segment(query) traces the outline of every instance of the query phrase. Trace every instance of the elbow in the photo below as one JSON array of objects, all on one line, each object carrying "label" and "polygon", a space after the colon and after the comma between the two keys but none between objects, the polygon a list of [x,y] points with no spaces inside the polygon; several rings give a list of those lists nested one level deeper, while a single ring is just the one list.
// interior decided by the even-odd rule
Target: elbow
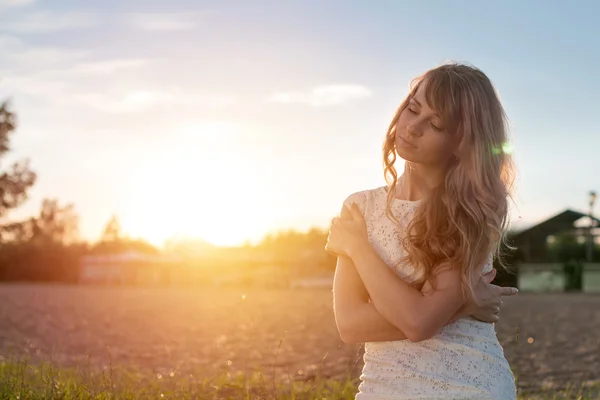
[{"label": "elbow", "polygon": [[424,329],[414,329],[409,332],[405,333],[407,337],[408,340],[412,342],[422,342],[431,339],[434,335],[432,334],[428,331]]},{"label": "elbow", "polygon": [[343,324],[338,321],[337,324],[337,328],[340,338],[344,343],[349,344],[355,344],[360,343],[359,336],[354,328],[345,324]]},{"label": "elbow", "polygon": [[360,334],[357,329],[356,325],[352,323],[351,319],[343,319],[338,317],[336,320],[336,324],[339,336],[342,341],[347,344],[353,344],[362,343],[360,339]]},{"label": "elbow", "polygon": [[350,331],[343,331],[339,330],[340,337],[343,343],[348,344],[354,344],[363,343],[359,339],[357,335]]},{"label": "elbow", "polygon": [[407,322],[405,319],[402,327],[398,324],[395,325],[403,331],[407,339],[412,342],[420,342],[425,341],[432,338],[435,334],[427,322],[422,318],[417,315],[411,315]]},{"label": "elbow", "polygon": [[421,342],[428,339],[426,338],[425,332],[421,329],[419,327],[415,326],[416,327],[405,328],[404,333],[409,341],[414,342]]}]

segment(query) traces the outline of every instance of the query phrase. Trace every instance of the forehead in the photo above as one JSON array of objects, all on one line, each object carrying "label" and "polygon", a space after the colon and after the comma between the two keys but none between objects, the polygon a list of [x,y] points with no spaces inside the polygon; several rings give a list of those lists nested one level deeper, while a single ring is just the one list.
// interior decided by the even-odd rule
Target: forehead
[{"label": "forehead", "polygon": [[426,84],[424,81],[419,84],[411,95],[410,98],[417,101],[423,109],[429,110],[434,113],[438,115],[438,111],[430,103],[427,95]]}]

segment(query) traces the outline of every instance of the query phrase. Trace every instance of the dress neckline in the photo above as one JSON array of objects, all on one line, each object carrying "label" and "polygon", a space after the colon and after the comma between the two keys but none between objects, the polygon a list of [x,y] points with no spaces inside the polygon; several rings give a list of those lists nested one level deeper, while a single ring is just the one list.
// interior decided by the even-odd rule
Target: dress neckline
[{"label": "dress neckline", "polygon": [[[401,199],[394,197],[393,199],[394,203],[399,204],[415,205],[419,204],[421,200],[409,200]],[[390,188],[386,185],[385,185],[381,187],[383,190],[386,197]]]}]

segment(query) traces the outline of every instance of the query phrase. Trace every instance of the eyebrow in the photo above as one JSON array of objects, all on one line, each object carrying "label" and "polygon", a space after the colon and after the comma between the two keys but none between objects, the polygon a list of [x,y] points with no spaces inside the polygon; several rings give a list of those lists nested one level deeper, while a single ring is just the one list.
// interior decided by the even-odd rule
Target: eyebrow
[{"label": "eyebrow", "polygon": [[417,98],[413,96],[411,99],[412,100],[420,107],[422,107],[421,103],[416,99]]},{"label": "eyebrow", "polygon": [[[422,108],[422,107],[421,103],[417,100],[415,96],[412,96],[411,99],[413,101],[418,105],[418,107]],[[434,110],[432,110],[434,114],[434,116],[441,120],[443,125],[443,121],[441,116]]]}]

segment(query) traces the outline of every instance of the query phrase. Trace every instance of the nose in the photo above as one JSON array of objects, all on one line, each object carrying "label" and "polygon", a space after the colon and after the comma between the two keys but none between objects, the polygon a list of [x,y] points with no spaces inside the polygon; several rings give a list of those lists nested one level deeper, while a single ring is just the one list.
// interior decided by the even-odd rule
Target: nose
[{"label": "nose", "polygon": [[407,133],[412,137],[417,137],[421,135],[421,132],[419,127],[417,123],[412,122],[407,125]]}]

